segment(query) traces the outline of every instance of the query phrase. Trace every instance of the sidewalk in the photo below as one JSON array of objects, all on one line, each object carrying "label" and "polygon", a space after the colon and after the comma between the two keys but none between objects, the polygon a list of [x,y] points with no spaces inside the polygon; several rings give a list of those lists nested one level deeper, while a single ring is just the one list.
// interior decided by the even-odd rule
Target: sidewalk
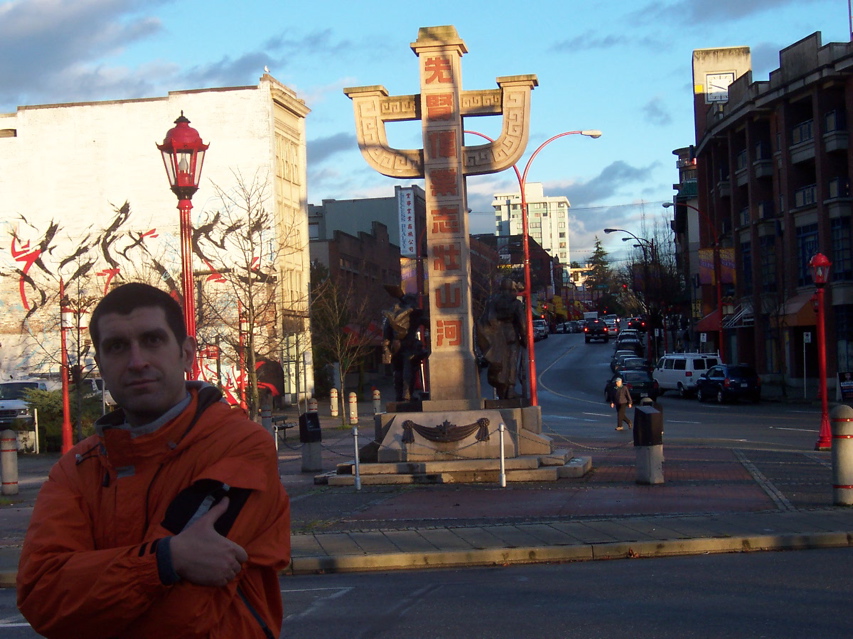
[{"label": "sidewalk", "polygon": [[[332,487],[314,484],[315,473],[302,473],[298,434],[291,429],[279,449],[281,475],[292,501],[292,562],[288,573],[405,569],[663,556],[685,554],[853,546],[853,508],[832,506],[831,455],[825,452],[792,452],[707,448],[664,445],[664,484],[653,486],[636,484],[635,455],[629,430],[605,440],[555,441],[555,446],[572,448],[576,454],[592,456],[594,470],[582,479],[562,479],[557,482],[512,484],[505,488],[492,484],[457,484],[392,486]],[[37,492],[58,455],[19,456],[19,494],[0,507],[0,586],[13,587],[19,551]],[[354,458],[353,430],[328,416],[327,407],[320,405],[324,471]],[[359,404],[359,444],[366,444],[373,436],[372,403]]]}]

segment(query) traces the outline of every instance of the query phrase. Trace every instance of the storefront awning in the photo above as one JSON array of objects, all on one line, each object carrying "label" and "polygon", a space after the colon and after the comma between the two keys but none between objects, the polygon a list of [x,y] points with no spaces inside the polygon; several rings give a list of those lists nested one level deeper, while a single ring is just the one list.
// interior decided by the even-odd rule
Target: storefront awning
[{"label": "storefront awning", "polygon": [[720,327],[720,309],[716,309],[697,322],[694,328],[694,332],[718,332]]},{"label": "storefront awning", "polygon": [[784,304],[778,317],[782,322],[788,326],[812,326],[816,325],[816,314],[814,310],[812,302],[813,292],[810,291],[797,294],[789,298]]}]

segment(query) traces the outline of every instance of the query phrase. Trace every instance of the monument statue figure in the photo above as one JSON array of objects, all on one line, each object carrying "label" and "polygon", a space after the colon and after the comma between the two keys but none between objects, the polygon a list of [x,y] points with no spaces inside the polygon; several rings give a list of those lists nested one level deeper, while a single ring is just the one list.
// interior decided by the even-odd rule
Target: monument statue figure
[{"label": "monument statue figure", "polygon": [[520,286],[510,278],[503,278],[499,292],[490,297],[482,315],[478,322],[477,341],[483,356],[488,363],[487,380],[494,389],[498,400],[517,398],[516,385],[518,379],[519,357],[525,342],[526,329],[524,304],[518,299]]},{"label": "monument statue figure", "polygon": [[421,329],[429,323],[422,309],[418,308],[416,297],[411,294],[405,294],[399,286],[392,287],[386,286],[386,290],[397,299],[393,308],[383,311],[383,348],[384,360],[392,366],[396,402],[411,401],[415,390],[416,375],[423,359],[428,355],[420,334]]}]

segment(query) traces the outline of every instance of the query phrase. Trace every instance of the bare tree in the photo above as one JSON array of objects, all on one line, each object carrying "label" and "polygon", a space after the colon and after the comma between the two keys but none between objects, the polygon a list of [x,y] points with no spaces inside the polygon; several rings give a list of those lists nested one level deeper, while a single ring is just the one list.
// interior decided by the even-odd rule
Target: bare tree
[{"label": "bare tree", "polygon": [[[376,318],[373,306],[368,296],[360,294],[358,288],[332,278],[327,268],[319,264],[312,264],[312,297],[311,310],[312,338],[315,355],[319,364],[338,364],[340,368],[340,398],[346,398],[346,376],[361,365],[369,354],[376,351],[376,337],[368,328]],[[345,426],[344,412],[341,411],[342,422]]]},{"label": "bare tree", "polygon": [[195,252],[209,268],[200,275],[206,279],[206,285],[201,286],[205,300],[199,306],[198,330],[200,346],[227,344],[239,363],[240,373],[246,380],[246,402],[250,418],[256,419],[261,407],[262,395],[258,369],[261,363],[281,369],[279,359],[286,330],[305,332],[305,322],[294,322],[294,318],[306,315],[299,310],[307,304],[307,300],[290,299],[285,303],[284,292],[288,258],[303,255],[307,240],[300,231],[300,221],[295,217],[279,220],[268,206],[268,181],[258,173],[249,181],[235,170],[233,187],[227,188],[214,184],[219,203],[217,210],[206,217],[192,232]]}]

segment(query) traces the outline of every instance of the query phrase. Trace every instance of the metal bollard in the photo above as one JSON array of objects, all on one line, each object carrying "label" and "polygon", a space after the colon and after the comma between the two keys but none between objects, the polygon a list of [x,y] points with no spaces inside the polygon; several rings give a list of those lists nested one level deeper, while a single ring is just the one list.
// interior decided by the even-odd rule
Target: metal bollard
[{"label": "metal bollard", "polygon": [[272,419],[272,411],[270,407],[261,407],[261,423],[262,427],[266,430],[275,438],[276,435]]},{"label": "metal bollard", "polygon": [[354,392],[350,392],[348,396],[349,414],[349,424],[354,425],[358,423],[358,409],[357,394]]},{"label": "metal bollard", "polygon": [[663,463],[663,414],[652,406],[635,406],[634,419],[634,443],[636,459],[636,484],[664,484]]},{"label": "metal bollard", "polygon": [[830,415],[832,435],[832,459],[833,501],[834,505],[848,506],[853,504],[853,408],[846,405],[840,405],[833,409]]},{"label": "metal bollard", "polygon": [[16,431],[11,430],[5,430],[0,433],[0,465],[2,468],[2,495],[15,495],[19,493],[18,478],[17,439]]},{"label": "metal bollard", "polygon": [[381,393],[378,388],[374,388],[372,394],[374,414],[378,414],[382,412],[381,407]]},{"label": "metal bollard", "polygon": [[339,413],[339,409],[338,392],[337,388],[332,388],[330,391],[330,413],[331,417],[338,417]]}]

